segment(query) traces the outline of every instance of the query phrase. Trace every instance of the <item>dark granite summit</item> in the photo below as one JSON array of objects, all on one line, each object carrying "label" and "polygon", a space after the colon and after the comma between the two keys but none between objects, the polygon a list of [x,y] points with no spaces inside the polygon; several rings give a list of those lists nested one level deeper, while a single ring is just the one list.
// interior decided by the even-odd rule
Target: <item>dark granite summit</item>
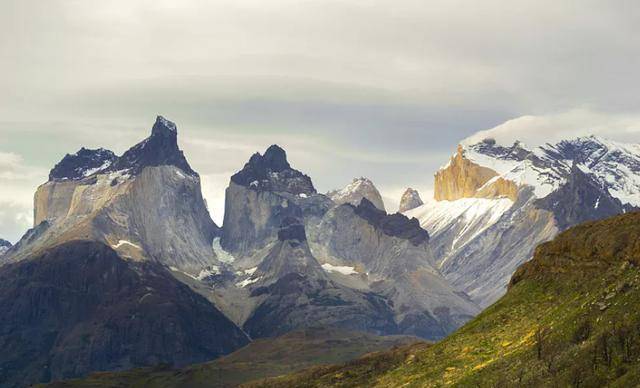
[{"label": "dark granite summit", "polygon": [[136,175],[146,167],[168,165],[176,166],[186,173],[192,176],[197,176],[196,172],[190,167],[183,153],[178,147],[177,138],[177,128],[175,124],[161,116],[158,116],[152,130],[151,136],[131,148],[119,157],[111,151],[101,148],[95,150],[83,148],[74,155],[67,154],[50,172],[49,180],[80,180],[100,172],[127,170],[129,174]]},{"label": "dark granite summit", "polygon": [[168,165],[176,166],[186,173],[193,176],[197,176],[197,174],[189,165],[182,151],[179,149],[177,141],[177,128],[175,124],[161,116],[158,116],[152,130],[151,136],[128,150],[111,166],[110,170],[129,170],[132,174],[137,174],[145,167]]},{"label": "dark granite summit", "polygon": [[76,153],[72,155],[68,154],[50,171],[49,178],[50,181],[57,180],[75,180],[84,178],[91,175],[112,165],[118,158],[112,151],[103,148],[95,149],[88,149],[83,147]]},{"label": "dark granite summit", "polygon": [[409,218],[399,213],[389,214],[379,209],[371,202],[364,197],[358,206],[355,207],[349,204],[345,206],[352,206],[356,214],[377,228],[379,228],[386,234],[390,236],[406,239],[416,246],[428,240],[429,236],[428,232],[422,228],[416,218]]},{"label": "dark granite summit", "polygon": [[264,191],[287,192],[295,195],[302,194],[315,194],[316,192],[311,180],[308,176],[299,171],[292,168],[287,160],[286,153],[282,148],[277,145],[272,145],[265,151],[264,155],[257,153],[253,154],[250,159],[240,171],[231,177],[231,181],[236,184],[258,190]]}]

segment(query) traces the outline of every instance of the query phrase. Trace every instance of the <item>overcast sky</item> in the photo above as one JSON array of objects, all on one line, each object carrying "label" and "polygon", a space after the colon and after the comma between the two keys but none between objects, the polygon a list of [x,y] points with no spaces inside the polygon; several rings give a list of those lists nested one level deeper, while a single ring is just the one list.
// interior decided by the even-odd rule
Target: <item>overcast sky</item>
[{"label": "overcast sky", "polygon": [[292,165],[310,175],[320,192],[345,185],[355,176],[371,177],[384,195],[388,207],[394,210],[404,188],[411,185],[428,197],[435,170],[446,161],[459,141],[479,131],[498,127],[490,133],[509,140],[519,138],[530,144],[595,132],[617,140],[636,142],[640,141],[640,5],[635,1],[457,1],[453,0],[335,1],[273,0],[183,1],[0,0],[0,236],[14,241],[31,225],[32,197],[36,186],[45,181],[49,170],[64,154],[76,152],[81,146],[110,148],[118,154],[147,136],[158,113],[178,123],[180,144],[195,170],[199,171],[214,220],[221,221],[224,189],[231,174],[241,168],[251,154],[277,142],[287,150]]}]

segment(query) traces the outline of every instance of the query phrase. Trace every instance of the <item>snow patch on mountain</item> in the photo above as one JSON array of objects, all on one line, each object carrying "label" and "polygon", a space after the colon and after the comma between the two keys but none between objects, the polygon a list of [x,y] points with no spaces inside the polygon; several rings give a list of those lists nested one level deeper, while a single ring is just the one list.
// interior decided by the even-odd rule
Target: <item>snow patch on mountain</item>
[{"label": "snow patch on mountain", "polygon": [[236,286],[240,288],[244,288],[249,285],[253,284],[257,282],[261,279],[261,277],[251,278],[252,277],[248,278],[235,284]]},{"label": "snow patch on mountain", "polygon": [[130,246],[140,250],[142,250],[142,248],[138,245],[126,240],[119,240],[117,244],[113,245],[112,246],[113,249],[117,249],[123,246]]},{"label": "snow patch on mountain", "polygon": [[458,228],[456,236],[452,241],[451,250],[459,249],[497,222],[504,213],[515,203],[507,198],[492,199],[478,198],[464,198],[453,201],[440,201],[430,200],[420,207],[408,211],[404,213],[407,217],[414,217],[418,219],[422,227],[427,230],[432,238],[437,237],[442,231]]},{"label": "snow patch on mountain", "polygon": [[321,266],[324,271],[328,273],[340,273],[346,275],[358,274],[358,273],[355,269],[355,267],[347,266],[335,266],[331,264],[327,263],[325,263],[321,265]]},{"label": "snow patch on mountain", "polygon": [[199,280],[203,280],[209,277],[217,275],[221,273],[220,269],[219,267],[214,265],[214,266],[209,267],[201,270],[197,277],[195,277]]},{"label": "snow patch on mountain", "polygon": [[592,177],[609,190],[611,195],[625,204],[640,206],[640,145],[620,143],[595,136],[588,136],[559,142],[555,144],[547,144],[528,150],[520,141],[509,147],[496,144],[494,140],[488,139],[472,144],[467,140],[462,142],[463,158],[494,171],[499,175],[485,184],[490,184],[500,177],[520,185],[533,186],[535,197],[544,198],[564,184],[573,164]]},{"label": "snow patch on mountain", "polygon": [[215,237],[212,244],[212,247],[217,257],[221,262],[229,264],[234,262],[236,259],[232,254],[222,248],[220,241],[222,239],[219,237]]}]

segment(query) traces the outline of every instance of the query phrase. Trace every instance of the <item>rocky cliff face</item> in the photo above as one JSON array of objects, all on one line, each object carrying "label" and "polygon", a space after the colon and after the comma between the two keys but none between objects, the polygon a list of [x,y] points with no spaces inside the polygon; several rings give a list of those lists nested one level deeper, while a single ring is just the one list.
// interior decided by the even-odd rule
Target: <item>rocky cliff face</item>
[{"label": "rocky cliff face", "polygon": [[462,146],[459,146],[457,152],[445,167],[436,172],[434,184],[434,198],[439,201],[444,200],[455,200],[463,198],[475,197],[478,190],[493,177],[497,176],[496,172],[486,167],[480,166],[464,158]]},{"label": "rocky cliff face", "polygon": [[251,291],[250,298],[255,299],[255,308],[245,323],[243,328],[253,337],[260,337],[280,335],[296,329],[314,327],[334,327],[351,329],[383,334],[398,333],[393,318],[393,313],[384,298],[371,292],[363,292],[346,287],[331,280],[312,254],[307,243],[303,224],[299,220],[287,219],[278,233],[278,239],[253,274],[248,286]]},{"label": "rocky cliff face", "polygon": [[536,205],[542,209],[548,210],[554,214],[557,226],[560,230],[564,230],[574,225],[588,221],[603,219],[612,215],[624,213],[627,209],[619,199],[611,196],[607,188],[602,186],[599,182],[579,168],[575,163],[571,169],[566,181],[560,188],[544,198],[537,201]]},{"label": "rocky cliff face", "polygon": [[317,194],[309,177],[291,167],[286,158],[286,152],[274,144],[262,155],[258,153],[254,154],[242,170],[232,176],[229,186],[226,191],[224,226],[221,242],[222,247],[238,256],[249,256],[276,239],[282,222],[289,217],[298,218],[321,216],[332,204],[328,198]]},{"label": "rocky cliff face", "polygon": [[402,213],[420,206],[424,204],[417,190],[411,188],[407,188],[403,194],[401,198],[398,212]]},{"label": "rocky cliff face", "polygon": [[177,280],[161,266],[151,262],[123,261],[115,251],[100,242],[74,241],[46,250],[38,256],[0,267],[0,311],[4,312],[0,326],[0,343],[5,350],[0,356],[0,380],[3,386],[14,387],[54,380],[83,376],[93,371],[108,370],[120,370],[163,363],[182,365],[209,360],[232,351],[248,343],[247,336],[204,298],[196,294]]},{"label": "rocky cliff face", "polygon": [[362,177],[355,179],[348,185],[342,189],[329,192],[327,196],[338,205],[347,203],[358,206],[363,198],[365,198],[372,203],[379,209],[384,211],[385,209],[384,203],[381,195],[371,180]]},{"label": "rocky cliff face", "polygon": [[344,284],[368,290],[384,296],[394,308],[394,318],[400,333],[417,335],[429,339],[439,339],[456,329],[479,311],[478,307],[462,293],[455,290],[434,266],[435,260],[431,252],[428,233],[420,227],[418,221],[399,214],[388,215],[364,198],[358,207],[348,204],[338,206],[330,210],[321,221],[309,230],[311,248],[332,276]]},{"label": "rocky cliff face", "polygon": [[[206,267],[219,264],[210,245],[218,230],[209,215],[201,194],[199,177],[189,166],[177,145],[177,131],[175,125],[159,116],[153,127],[151,136],[133,147],[116,160],[111,152],[104,150],[82,150],[75,155],[65,157],[50,173],[52,179],[39,187],[34,198],[34,215],[36,227],[46,222],[47,228],[41,228],[36,239],[32,233],[3,259],[7,261],[18,261],[40,250],[67,241],[80,238],[103,242],[115,249],[123,256],[136,260],[154,260],[196,275]],[[88,161],[88,166],[81,165]]]},{"label": "rocky cliff face", "polygon": [[439,201],[443,200],[447,200],[451,201],[463,198],[493,198],[506,197],[514,200],[517,193],[517,188],[514,182],[508,181],[498,176],[498,172],[489,167],[478,164],[466,157],[467,151],[461,146],[459,146],[456,153],[445,167],[436,172],[434,186],[434,198]]}]

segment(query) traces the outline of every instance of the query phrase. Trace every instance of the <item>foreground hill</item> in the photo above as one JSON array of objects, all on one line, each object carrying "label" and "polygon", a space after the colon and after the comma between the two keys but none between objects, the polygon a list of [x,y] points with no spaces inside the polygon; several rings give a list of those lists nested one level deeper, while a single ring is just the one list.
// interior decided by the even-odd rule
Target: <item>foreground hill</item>
[{"label": "foreground hill", "polygon": [[252,380],[289,373],[316,365],[345,362],[369,352],[387,350],[391,347],[413,343],[428,346],[414,337],[400,336],[381,337],[365,333],[325,328],[318,328],[292,332],[280,337],[260,339],[227,356],[211,362],[196,365],[180,370],[159,367],[154,369],[138,369],[126,372],[108,373],[97,373],[86,379],[51,384],[50,387],[123,387],[127,386],[154,387],[218,387],[231,386]]},{"label": "foreground hill", "polygon": [[606,385],[624,387],[636,385],[640,374],[640,227],[640,213],[630,213],[601,221],[585,223],[564,232],[553,240],[538,247],[533,260],[521,266],[512,279],[507,294],[472,321],[443,341],[429,347],[411,347],[367,357],[342,366],[318,368],[264,382],[257,382],[254,386],[279,387],[306,386],[458,386],[488,387],[501,386],[557,386],[594,387]]}]

